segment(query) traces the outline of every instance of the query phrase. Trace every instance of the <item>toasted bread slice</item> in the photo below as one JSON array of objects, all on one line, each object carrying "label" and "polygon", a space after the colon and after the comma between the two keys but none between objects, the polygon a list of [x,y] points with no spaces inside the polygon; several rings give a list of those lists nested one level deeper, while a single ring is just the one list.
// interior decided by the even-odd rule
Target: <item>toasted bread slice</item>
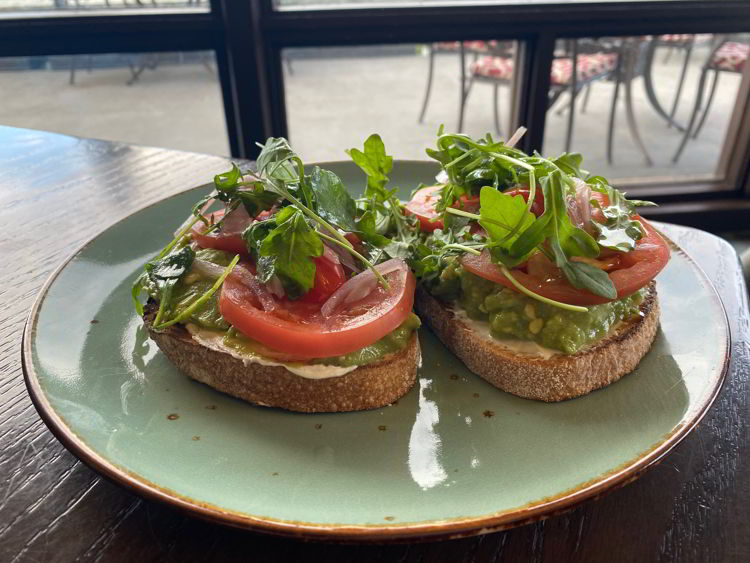
[{"label": "toasted bread slice", "polygon": [[276,407],[299,412],[339,412],[371,409],[389,405],[404,395],[415,383],[420,353],[416,330],[406,347],[398,353],[391,354],[374,363],[361,366],[341,376],[319,379],[310,379],[296,375],[282,366],[246,362],[225,352],[215,350],[199,344],[182,325],[174,325],[161,332],[154,331],[152,327],[155,309],[147,307],[144,321],[151,337],[171,362],[185,375],[225,393],[261,406]]},{"label": "toasted bread slice", "polygon": [[518,354],[473,329],[448,306],[435,299],[424,289],[418,286],[415,301],[415,310],[452,352],[463,361],[470,370],[498,388],[521,397],[551,402],[575,398],[612,383],[631,372],[651,347],[659,325],[659,306],[654,282],[652,280],[640,309],[641,314],[619,324],[613,332],[603,339],[573,355],[556,354],[548,358]]}]

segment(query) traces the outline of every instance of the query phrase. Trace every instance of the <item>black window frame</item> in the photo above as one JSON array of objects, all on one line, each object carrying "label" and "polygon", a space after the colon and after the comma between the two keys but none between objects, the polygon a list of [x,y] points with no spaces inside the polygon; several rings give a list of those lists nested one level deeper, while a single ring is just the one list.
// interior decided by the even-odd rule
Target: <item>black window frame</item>
[{"label": "black window frame", "polygon": [[[272,0],[213,0],[209,12],[198,9],[93,10],[88,12],[21,14],[0,12],[0,57],[105,53],[213,50],[216,55],[232,157],[252,159],[257,153],[256,140],[288,134],[281,55],[285,48],[410,43],[473,39],[512,39],[522,42],[520,79],[514,115],[530,129],[524,140],[524,150],[541,149],[544,134],[550,66],[556,40],[597,36],[635,36],[671,33],[750,33],[750,3],[743,0],[695,0],[556,3],[538,2],[503,4],[410,5],[274,10]],[[724,163],[727,174],[721,178],[652,183],[628,189],[631,193],[648,196],[662,205],[648,215],[708,229],[748,228],[750,220],[750,111],[743,112],[740,122],[730,125],[737,141]],[[750,97],[741,101],[750,110]]]}]

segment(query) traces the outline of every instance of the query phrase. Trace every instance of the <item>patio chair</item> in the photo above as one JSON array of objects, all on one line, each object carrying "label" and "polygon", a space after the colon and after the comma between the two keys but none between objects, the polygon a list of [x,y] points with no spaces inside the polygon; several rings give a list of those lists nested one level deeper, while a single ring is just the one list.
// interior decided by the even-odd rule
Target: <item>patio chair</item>
[{"label": "patio chair", "polygon": [[[672,159],[672,163],[677,163],[690,137],[696,138],[705,122],[715,95],[721,72],[739,74],[743,73],[750,53],[750,45],[745,39],[723,35],[716,35],[710,53],[702,68],[692,112],[681,141]],[[713,73],[713,81],[704,107],[703,98],[709,73]],[[698,118],[702,108],[702,116]]]},{"label": "patio chair", "polygon": [[676,123],[674,119],[680,100],[687,71],[694,47],[712,40],[713,35],[709,34],[665,34],[658,37],[653,46],[655,48],[666,48],[666,53],[662,63],[666,64],[674,51],[683,51],[684,55],[683,62],[669,113],[664,116],[667,120],[668,128],[674,125],[681,130],[685,128]]},{"label": "patio chair", "polygon": [[[513,48],[513,41],[500,42],[493,40],[486,41],[481,40],[461,41],[438,42],[428,45],[428,73],[425,94],[417,123],[423,122],[427,107],[430,98],[433,79],[435,56],[442,53],[455,53],[459,55],[460,80],[460,94],[461,106],[463,106],[466,89],[466,53],[472,55],[475,61],[479,56],[491,52],[510,52]],[[460,121],[458,130],[461,130],[462,123]]]},{"label": "patio chair", "polygon": [[[568,120],[568,130],[566,136],[566,151],[570,150],[573,122],[575,95],[595,81],[610,78],[617,69],[618,54],[610,50],[601,50],[601,47],[590,42],[578,41],[569,41],[566,49],[557,52],[550,70],[549,108],[553,105],[565,91],[570,93],[570,112]],[[501,135],[501,130],[498,103],[499,86],[513,84],[515,60],[510,54],[491,54],[480,57],[469,65],[470,80],[462,103],[459,124],[463,123],[463,112],[468,95],[474,82],[485,82],[493,85],[493,108],[496,132]],[[579,53],[579,49],[585,52]]]}]

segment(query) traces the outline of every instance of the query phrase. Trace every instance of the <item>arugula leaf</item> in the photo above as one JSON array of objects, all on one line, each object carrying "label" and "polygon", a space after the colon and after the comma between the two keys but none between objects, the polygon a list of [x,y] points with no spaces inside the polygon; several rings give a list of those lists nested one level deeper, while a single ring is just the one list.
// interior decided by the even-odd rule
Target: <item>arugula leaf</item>
[{"label": "arugula leaf", "polygon": [[378,224],[376,218],[377,213],[371,210],[367,210],[356,222],[356,227],[353,232],[354,232],[363,240],[377,247],[381,248],[388,245],[392,240],[378,232]]},{"label": "arugula leaf", "polygon": [[251,217],[255,217],[261,212],[272,208],[279,200],[278,194],[264,188],[262,183],[259,182],[250,189],[242,189],[236,191],[235,196],[240,200]]},{"label": "arugula leaf", "polygon": [[392,194],[387,191],[385,187],[389,181],[388,174],[392,171],[393,157],[386,154],[384,143],[379,135],[372,133],[364,143],[364,152],[354,148],[345,151],[352,159],[367,175],[367,186],[365,190],[365,197],[381,203],[387,200]]},{"label": "arugula leaf", "polygon": [[566,277],[574,287],[581,289],[586,289],[597,295],[603,296],[608,299],[613,299],[617,298],[617,292],[611,280],[606,272],[588,263],[575,261],[568,261],[562,268]]},{"label": "arugula leaf", "polygon": [[309,179],[311,189],[317,204],[317,213],[324,219],[344,230],[350,232],[357,231],[357,226],[355,221],[356,213],[356,202],[351,196],[338,176],[332,172],[315,166]]},{"label": "arugula leaf", "polygon": [[245,242],[247,249],[257,261],[260,257],[260,247],[263,241],[276,227],[276,218],[273,217],[262,221],[255,221],[246,228],[242,234],[242,237]]},{"label": "arugula leaf", "polygon": [[169,309],[173,288],[190,267],[195,257],[195,253],[190,246],[182,246],[163,257],[152,260],[145,265],[143,274],[134,283],[131,294],[135,308],[139,314],[143,316],[143,308],[139,298],[143,290],[147,291],[150,295],[159,301],[159,310],[154,324],[158,324],[165,312]]},{"label": "arugula leaf", "polygon": [[301,212],[296,207],[290,206],[281,210],[275,217],[276,226],[262,241],[259,248],[258,277],[262,283],[267,283],[273,275],[277,275],[289,297],[294,300],[313,288],[316,268],[312,258],[321,256],[323,252],[323,242],[316,232],[310,226]]},{"label": "arugula leaf", "polygon": [[627,200],[622,192],[611,187],[604,178],[596,177],[589,181],[592,189],[607,195],[608,205],[603,205],[598,199],[592,198],[591,203],[602,211],[605,221],[601,223],[597,221],[591,222],[597,234],[597,242],[603,247],[626,252],[634,249],[637,241],[644,237],[644,231],[640,222],[633,217],[636,213],[636,205],[655,205],[650,202],[635,200]]},{"label": "arugula leaf", "polygon": [[584,231],[573,226],[567,214],[564,198],[564,190],[560,171],[556,170],[540,181],[545,197],[545,214],[551,214],[549,233],[549,245],[551,249],[557,266],[561,269],[568,280],[575,288],[586,289],[597,295],[612,299],[616,298],[616,291],[610,278],[606,273],[588,264],[570,262],[567,255],[593,257],[598,256],[599,251],[595,241]]},{"label": "arugula leaf", "polygon": [[227,172],[214,176],[214,184],[217,191],[221,192],[225,192],[235,188],[237,184],[242,177],[241,171],[237,165],[233,163],[232,165],[232,169]]},{"label": "arugula leaf", "polygon": [[[518,234],[528,228],[534,221],[534,215],[527,210],[527,204],[521,195],[511,196],[504,194],[486,185],[480,192],[480,224],[487,232],[492,241],[507,249],[518,238]],[[520,223],[520,227],[516,228]]]},{"label": "arugula leaf", "polygon": [[564,153],[551,162],[566,174],[584,179],[589,175],[588,171],[582,169],[581,167],[583,160],[581,153]]},{"label": "arugula leaf", "polygon": [[313,204],[312,192],[305,179],[304,172],[304,165],[301,158],[291,147],[286,139],[270,137],[266,142],[256,160],[256,167],[259,174],[269,180],[265,187],[285,198],[291,193],[304,202],[308,208],[312,208]]},{"label": "arugula leaf", "polygon": [[532,223],[527,229],[523,231],[513,243],[509,250],[509,256],[521,261],[518,263],[525,261],[526,257],[535,252],[537,247],[543,243],[547,236],[548,228],[552,218],[552,214],[544,214]]}]

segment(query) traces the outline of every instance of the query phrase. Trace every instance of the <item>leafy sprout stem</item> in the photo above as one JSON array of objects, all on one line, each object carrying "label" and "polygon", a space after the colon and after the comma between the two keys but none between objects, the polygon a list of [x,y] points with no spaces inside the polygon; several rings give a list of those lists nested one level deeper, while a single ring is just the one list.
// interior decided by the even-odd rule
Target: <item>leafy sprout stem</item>
[{"label": "leafy sprout stem", "polygon": [[208,301],[221,286],[226,278],[238,262],[241,256],[238,253],[232,260],[211,288],[181,313],[172,319],[161,324],[157,324],[157,320],[154,321],[154,330],[162,330],[174,324],[181,322],[190,317],[194,311],[198,310],[202,305]]},{"label": "leafy sprout stem", "polygon": [[443,249],[455,249],[459,250],[475,255],[480,255],[481,251],[471,247],[464,245],[456,243],[451,243],[453,244],[448,244],[443,247]]},{"label": "leafy sprout stem", "polygon": [[[289,192],[285,185],[281,194],[306,215],[331,233],[340,245],[351,251],[353,250],[351,243],[334,227],[306,206]],[[269,178],[267,181],[272,182]]]},{"label": "leafy sprout stem", "polygon": [[358,252],[350,245],[344,245],[339,240],[329,236],[322,232],[318,232],[318,235],[325,240],[343,247],[368,267],[373,272],[377,279],[383,286],[386,290],[390,287],[387,281],[383,276],[374,266],[370,261]]},{"label": "leafy sprout stem", "polygon": [[438,146],[441,146],[441,141],[448,139],[456,139],[472,148],[479,150],[486,153],[491,153],[500,148],[518,156],[525,156],[523,152],[513,147],[508,146],[501,142],[499,142],[494,146],[478,143],[466,135],[462,134],[443,134],[438,136]]},{"label": "leafy sprout stem", "polygon": [[175,246],[192,228],[198,221],[200,217],[194,217],[192,220],[188,221],[186,225],[178,232],[170,243],[165,247],[162,250],[156,258],[151,261],[159,260],[168,254]]},{"label": "leafy sprout stem", "polygon": [[503,265],[498,265],[505,276],[514,286],[520,292],[538,301],[563,309],[576,312],[588,312],[587,307],[578,306],[564,303],[553,300],[540,295],[528,289],[518,282],[511,274],[507,267]]},{"label": "leafy sprout stem", "polygon": [[168,300],[169,299],[163,298],[160,301],[158,310],[156,316],[154,320],[154,324],[155,326],[159,324],[166,308],[166,304]]}]

